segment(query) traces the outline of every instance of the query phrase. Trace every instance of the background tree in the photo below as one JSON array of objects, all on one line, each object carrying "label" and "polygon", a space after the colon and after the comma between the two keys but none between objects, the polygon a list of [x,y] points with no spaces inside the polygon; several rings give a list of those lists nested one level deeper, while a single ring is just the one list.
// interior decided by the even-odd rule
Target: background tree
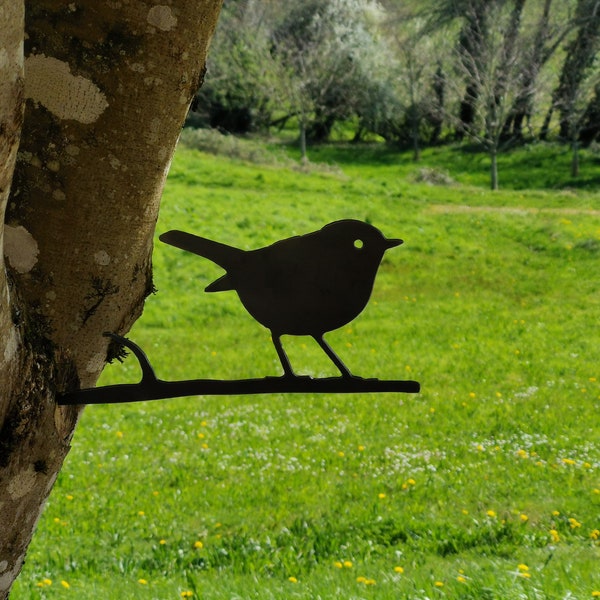
[{"label": "background tree", "polygon": [[517,93],[507,121],[505,125],[504,135],[519,140],[523,139],[523,128],[525,124],[530,125],[531,118],[534,112],[535,93],[538,89],[538,82],[541,71],[553,55],[572,28],[571,20],[563,17],[564,5],[557,10],[555,2],[553,7],[553,0],[545,0],[532,32],[530,44],[523,47],[521,60],[523,71],[520,87]]},{"label": "background tree", "polygon": [[533,98],[540,67],[531,65],[532,56],[525,51],[531,44],[528,29],[523,26],[526,0],[499,0],[483,4],[477,0],[451,1],[445,12],[434,14],[433,24],[442,23],[445,27],[449,26],[448,18],[457,13],[458,5],[465,11],[458,17],[461,23],[454,63],[454,74],[449,80],[449,86],[453,86],[456,96],[459,82],[464,86],[457,115],[450,110],[445,110],[445,118],[450,124],[454,123],[459,138],[466,135],[486,149],[490,158],[490,183],[492,190],[499,187],[497,160],[498,151],[511,141],[504,138],[508,122],[514,114],[514,107],[518,102]]},{"label": "background tree", "polygon": [[269,128],[274,114],[280,107],[278,68],[273,55],[272,27],[280,9],[272,3],[260,2],[256,0],[228,2],[223,8],[211,47],[211,54],[208,60],[206,82],[198,92],[193,111],[190,116],[190,123],[198,126],[215,128],[232,133],[245,133],[255,131],[265,131]]},{"label": "background tree", "polygon": [[460,139],[474,127],[476,115],[477,104],[479,99],[482,76],[486,68],[485,47],[486,42],[489,38],[491,8],[501,0],[449,0],[441,5],[438,15],[442,23],[458,18],[462,19],[462,24],[458,38],[458,54],[466,82],[464,95],[460,103],[456,135]]},{"label": "background tree", "polygon": [[119,9],[90,0],[67,2],[3,0],[0,6],[0,209],[4,225],[0,233],[0,429],[0,598],[6,598],[22,566],[37,520],[67,453],[81,407],[57,407],[56,396],[60,392],[94,385],[110,353],[104,331],[125,333],[141,313],[144,299],[152,290],[151,260],[152,240],[164,178],[189,104],[199,84],[209,42],[220,8],[219,0],[175,0],[168,5],[124,4]]},{"label": "background tree", "polygon": [[[442,45],[431,32],[425,34],[427,23],[419,18],[408,18],[410,25],[406,24],[399,32],[397,28],[397,22],[390,24],[396,30],[393,36],[397,58],[396,79],[395,87],[398,91],[396,98],[396,111],[401,117],[403,125],[397,133],[408,139],[413,151],[413,161],[419,161],[423,139],[429,141],[439,137],[441,132],[445,88],[443,67],[439,52]],[[429,130],[426,134],[425,129]]]},{"label": "background tree", "polygon": [[573,121],[571,113],[578,103],[576,99],[581,96],[580,89],[593,66],[600,43],[600,0],[578,0],[574,23],[577,27],[577,33],[567,46],[566,54],[558,84],[552,96],[552,101],[545,120],[542,132],[542,137],[547,137],[550,121],[554,110],[558,110],[560,135],[563,139],[571,139],[571,133]]},{"label": "background tree", "polygon": [[[580,154],[580,141],[586,122],[590,115],[589,108],[593,103],[598,91],[600,87],[600,70],[597,64],[595,63],[589,66],[589,72],[577,87],[576,91],[570,96],[568,105],[562,107],[563,118],[567,121],[564,123],[565,137],[569,142],[571,147],[571,176],[575,178],[579,176],[580,164],[579,156]],[[561,130],[563,125],[561,120]]]},{"label": "background tree", "polygon": [[593,96],[588,105],[583,116],[580,135],[581,144],[588,145],[599,138],[600,134],[600,84],[595,87]]},{"label": "background tree", "polygon": [[315,0],[295,4],[278,25],[274,32],[274,53],[281,66],[282,93],[294,114],[298,117],[301,141],[307,134],[314,140],[327,140],[335,121],[346,119],[362,110],[370,98],[369,91],[376,89],[386,67],[385,59],[388,55],[384,45],[376,33],[376,27],[382,15],[380,7],[370,0]]}]

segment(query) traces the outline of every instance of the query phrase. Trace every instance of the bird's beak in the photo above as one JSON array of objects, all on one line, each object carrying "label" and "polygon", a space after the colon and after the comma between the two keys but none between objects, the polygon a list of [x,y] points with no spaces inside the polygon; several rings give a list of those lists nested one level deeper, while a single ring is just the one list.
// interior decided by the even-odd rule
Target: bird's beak
[{"label": "bird's beak", "polygon": [[386,239],[385,242],[385,248],[387,249],[398,246],[404,243],[402,239]]}]

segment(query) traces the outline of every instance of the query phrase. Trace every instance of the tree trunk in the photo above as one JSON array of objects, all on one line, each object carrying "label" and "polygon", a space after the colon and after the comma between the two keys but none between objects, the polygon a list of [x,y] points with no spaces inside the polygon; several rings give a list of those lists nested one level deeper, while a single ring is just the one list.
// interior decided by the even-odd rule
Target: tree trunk
[{"label": "tree trunk", "polygon": [[419,162],[421,157],[420,138],[419,132],[420,128],[420,110],[416,104],[413,104],[409,111],[410,126],[413,149],[413,162]]},{"label": "tree trunk", "polygon": [[572,148],[571,173],[571,178],[577,178],[579,175],[579,144],[576,134],[572,140],[571,146]]},{"label": "tree trunk", "polygon": [[[0,422],[0,599],[6,598],[21,567],[38,518],[66,456],[80,409],[55,404],[56,393],[94,385],[107,360],[108,345],[103,331],[125,333],[141,313],[144,299],[152,289],[151,264],[152,239],[164,180],[186,112],[201,79],[208,46],[220,8],[220,0],[174,0],[167,6],[125,2],[117,10],[109,4],[88,0],[62,4],[51,0],[30,0],[26,5],[25,36],[21,0],[0,0],[0,200],[5,226],[0,231]],[[19,156],[15,166],[16,149],[20,139]]]},{"label": "tree trunk", "polygon": [[587,107],[583,115],[582,120],[581,130],[579,138],[582,144],[586,146],[590,144],[600,136],[600,84],[596,84],[594,91],[594,94]]},{"label": "tree trunk", "polygon": [[497,155],[497,146],[493,146],[490,150],[490,176],[491,190],[498,190],[499,188],[498,174]]},{"label": "tree trunk", "polygon": [[307,153],[307,141],[306,122],[303,116],[300,121],[299,130],[299,137],[301,156],[301,161],[304,165],[308,160]]}]

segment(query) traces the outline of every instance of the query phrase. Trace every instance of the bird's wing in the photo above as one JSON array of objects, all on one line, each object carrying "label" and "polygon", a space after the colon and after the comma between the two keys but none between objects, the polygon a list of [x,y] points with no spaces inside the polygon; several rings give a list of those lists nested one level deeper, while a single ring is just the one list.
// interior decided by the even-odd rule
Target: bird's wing
[{"label": "bird's wing", "polygon": [[204,290],[206,292],[213,292],[226,291],[236,289],[228,274],[225,274],[217,279],[207,286]]}]

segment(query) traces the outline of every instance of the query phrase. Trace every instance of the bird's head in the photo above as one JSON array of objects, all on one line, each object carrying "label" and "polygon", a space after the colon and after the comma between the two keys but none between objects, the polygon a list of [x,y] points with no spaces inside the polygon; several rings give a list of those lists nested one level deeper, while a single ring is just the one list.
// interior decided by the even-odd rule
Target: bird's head
[{"label": "bird's head", "polygon": [[375,227],[365,222],[347,219],[349,220],[342,220],[331,223],[322,228],[322,232],[327,234],[331,242],[348,251],[353,251],[357,255],[361,254],[370,260],[377,260],[377,265],[386,250],[401,245],[404,241],[400,239],[388,239]]}]

